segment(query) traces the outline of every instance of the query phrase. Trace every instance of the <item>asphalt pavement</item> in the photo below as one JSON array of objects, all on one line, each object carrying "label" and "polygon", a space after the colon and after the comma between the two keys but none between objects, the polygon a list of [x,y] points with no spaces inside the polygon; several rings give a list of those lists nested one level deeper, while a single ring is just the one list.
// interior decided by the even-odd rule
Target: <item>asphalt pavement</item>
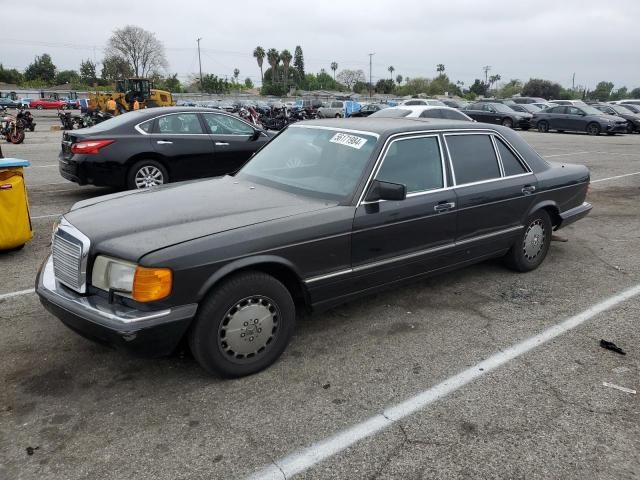
[{"label": "asphalt pavement", "polygon": [[[224,380],[206,375],[185,351],[164,359],[138,358],[94,344],[73,333],[42,308],[31,290],[37,268],[47,255],[53,221],[76,201],[108,193],[109,189],[73,185],[60,177],[56,168],[61,132],[48,130],[58,122],[54,112],[34,112],[38,125],[22,145],[2,144],[3,154],[31,160],[26,172],[35,237],[23,250],[0,255],[0,479],[242,479],[247,477],[329,479],[640,479],[640,396],[631,392],[640,390],[640,294],[612,304],[608,310],[593,310],[598,304],[640,284],[640,134],[591,137],[583,134],[522,132],[523,137],[548,160],[584,164],[590,167],[593,181],[588,199],[595,207],[587,218],[559,232],[568,242],[554,242],[543,266],[531,273],[517,275],[495,260],[351,302],[321,314],[302,317],[290,346],[277,363],[260,374],[237,380]],[[445,383],[452,388],[407,416],[392,417],[393,407]],[[512,348],[574,317],[580,320],[574,327],[524,352]],[[460,385],[450,383],[462,372],[480,370],[484,359],[515,354],[506,361]],[[599,347],[600,339],[610,340],[626,350],[626,356]]]}]

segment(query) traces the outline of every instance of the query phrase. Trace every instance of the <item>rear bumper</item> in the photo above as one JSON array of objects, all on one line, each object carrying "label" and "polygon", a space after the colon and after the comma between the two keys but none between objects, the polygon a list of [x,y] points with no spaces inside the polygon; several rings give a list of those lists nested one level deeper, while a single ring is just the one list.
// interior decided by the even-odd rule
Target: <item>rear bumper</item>
[{"label": "rear bumper", "polygon": [[41,267],[36,280],[36,291],[43,306],[72,330],[84,337],[96,342],[128,350],[147,356],[162,356],[170,354],[178,345],[196,313],[197,304],[191,304],[155,311],[141,311],[116,303],[109,303],[107,299],[96,295],[82,296],[59,284],[54,277],[52,260],[50,256]]},{"label": "rear bumper", "polygon": [[589,202],[584,202],[578,206],[560,213],[560,216],[562,220],[560,224],[556,228],[556,230],[567,226],[585,217],[592,210],[592,206]]},{"label": "rear bumper", "polygon": [[65,156],[64,152],[60,152],[58,159],[59,172],[62,177],[72,182],[82,185],[89,184],[99,186],[121,187],[125,185],[126,181],[126,171],[123,165],[102,159],[92,158],[97,156],[87,156],[75,154],[70,157]]}]

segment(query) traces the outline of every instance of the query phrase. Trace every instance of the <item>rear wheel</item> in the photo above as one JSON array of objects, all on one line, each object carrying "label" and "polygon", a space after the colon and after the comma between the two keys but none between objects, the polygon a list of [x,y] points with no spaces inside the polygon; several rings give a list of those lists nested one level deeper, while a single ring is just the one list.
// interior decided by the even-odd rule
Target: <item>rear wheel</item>
[{"label": "rear wheel", "polygon": [[566,131],[562,129],[558,129],[557,132],[559,133],[563,133]]},{"label": "rear wheel", "polygon": [[342,117],[341,114],[337,113],[335,116],[335,118],[341,118]]},{"label": "rear wheel", "polygon": [[25,134],[24,130],[20,129],[22,130],[14,130],[14,131],[10,133],[8,138],[11,144],[19,144],[23,142],[25,138]]},{"label": "rear wheel", "polygon": [[548,213],[544,210],[539,210],[529,217],[523,232],[507,254],[505,260],[508,266],[513,269],[520,272],[527,272],[535,269],[542,263],[548,252],[550,244],[552,231],[553,227]]},{"label": "rear wheel", "polygon": [[501,123],[502,123],[502,125],[508,128],[513,128],[513,123],[512,119],[508,118],[504,118]]},{"label": "rear wheel", "polygon": [[127,187],[130,189],[145,189],[161,185],[170,182],[166,168],[160,163],[154,160],[142,160],[133,165],[130,170],[127,180]]},{"label": "rear wheel", "polygon": [[596,123],[591,123],[587,125],[586,130],[589,135],[596,136],[600,134],[601,132],[601,127]]},{"label": "rear wheel", "polygon": [[43,108],[43,106],[41,105],[37,105],[36,108],[38,110],[42,110]]},{"label": "rear wheel", "polygon": [[282,283],[270,275],[260,272],[246,272],[231,277],[210,293],[200,307],[193,327],[189,335],[189,344],[194,357],[205,370],[228,377],[238,377],[253,374],[267,367],[276,361],[288,344],[294,330],[296,313],[294,303],[290,293]]},{"label": "rear wheel", "polygon": [[545,133],[549,131],[549,126],[548,122],[544,121],[539,121],[537,125],[537,128],[539,132]]}]

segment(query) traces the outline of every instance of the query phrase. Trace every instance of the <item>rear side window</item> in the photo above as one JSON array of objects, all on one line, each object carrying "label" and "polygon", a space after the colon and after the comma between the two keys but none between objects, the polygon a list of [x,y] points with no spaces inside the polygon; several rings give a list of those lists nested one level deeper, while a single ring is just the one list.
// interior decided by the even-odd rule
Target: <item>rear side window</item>
[{"label": "rear side window", "polygon": [[443,118],[441,111],[442,110],[436,109],[430,109],[424,111],[420,114],[420,118]]},{"label": "rear side window", "polygon": [[509,176],[527,173],[527,171],[515,155],[499,138],[495,138],[498,149],[502,162],[504,170],[505,176]]},{"label": "rear side window", "polygon": [[150,133],[152,132],[153,124],[154,120],[153,119],[142,123],[138,126],[139,128],[140,129],[146,133]]},{"label": "rear side window", "polygon": [[176,114],[168,115],[158,118],[158,129],[159,133],[172,134],[202,134],[203,132],[197,114],[193,113],[186,113],[184,114]]},{"label": "rear side window", "polygon": [[419,192],[443,188],[443,176],[441,156],[437,137],[401,139],[392,142],[385,156],[381,167],[376,178],[378,180],[402,184],[406,186],[407,193]]},{"label": "rear side window", "polygon": [[493,145],[489,135],[479,134],[471,135],[447,135],[445,136],[452,163],[457,185],[475,182],[494,179],[501,177],[499,166]]},{"label": "rear side window", "polygon": [[441,110],[442,117],[446,119],[456,120],[469,121],[467,117],[460,113],[456,111],[448,110]]}]

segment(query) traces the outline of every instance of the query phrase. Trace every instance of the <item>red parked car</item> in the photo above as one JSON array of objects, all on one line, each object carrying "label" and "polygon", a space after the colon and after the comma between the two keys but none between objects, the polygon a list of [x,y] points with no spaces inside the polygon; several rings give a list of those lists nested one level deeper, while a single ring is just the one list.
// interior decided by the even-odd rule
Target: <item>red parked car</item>
[{"label": "red parked car", "polygon": [[63,109],[67,107],[67,103],[65,100],[45,99],[33,99],[30,103],[30,108],[34,108],[39,110],[46,109]]}]

